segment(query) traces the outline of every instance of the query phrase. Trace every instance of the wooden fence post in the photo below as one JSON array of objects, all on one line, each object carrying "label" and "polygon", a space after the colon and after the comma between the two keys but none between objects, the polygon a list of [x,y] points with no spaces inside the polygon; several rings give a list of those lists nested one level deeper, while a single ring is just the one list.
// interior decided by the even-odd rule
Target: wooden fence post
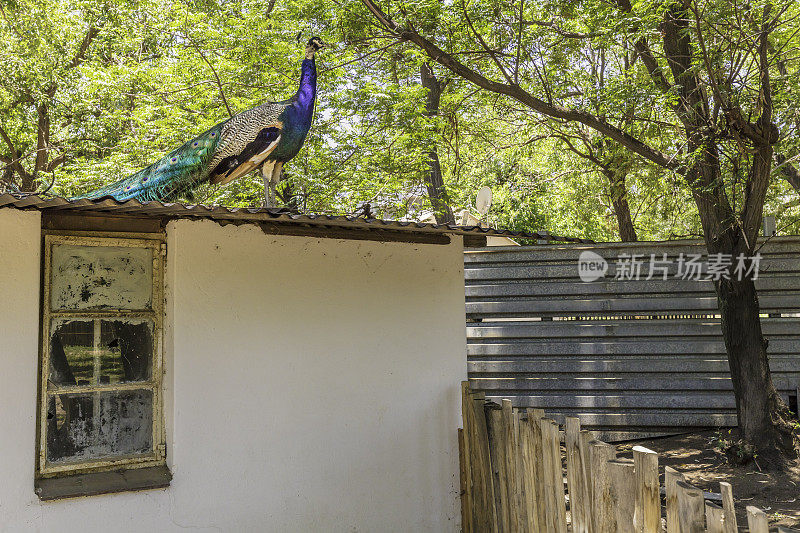
[{"label": "wooden fence post", "polygon": [[710,502],[705,502],[705,508],[706,530],[707,533],[724,533],[723,513],[723,509],[715,504]]},{"label": "wooden fence post", "polygon": [[537,513],[537,502],[541,496],[537,493],[535,479],[536,462],[533,451],[534,445],[533,440],[534,440],[532,427],[528,418],[519,420],[520,453],[522,462],[521,469],[521,475],[524,499],[523,503],[525,510],[526,525],[525,530],[534,533],[539,533],[540,529]]},{"label": "wooden fence post", "polygon": [[536,517],[535,521],[538,525],[538,531],[544,533],[547,531],[546,526],[546,504],[544,454],[544,449],[542,435],[542,420],[544,417],[544,411],[540,409],[527,409],[528,422],[527,421],[531,434],[531,462],[535,498],[534,503],[534,510]]},{"label": "wooden fence post", "polygon": [[516,532],[520,530],[519,493],[519,488],[517,484],[516,459],[517,451],[517,441],[514,429],[515,423],[512,402],[503,398],[501,411],[503,440],[497,444],[503,447],[504,472],[505,476],[504,484],[507,500],[504,507],[508,518],[508,527],[507,531]]},{"label": "wooden fence post", "polygon": [[544,483],[546,495],[546,531],[554,533],[566,533],[566,514],[563,479],[559,438],[558,424],[549,419],[541,419],[544,467]]},{"label": "wooden fence post", "polygon": [[591,515],[594,533],[616,533],[611,526],[613,508],[611,507],[610,484],[607,461],[616,459],[616,452],[614,447],[601,441],[592,440],[589,444],[589,461],[591,473],[592,493]]},{"label": "wooden fence post", "polygon": [[509,488],[507,480],[505,453],[506,449],[505,442],[505,433],[503,429],[503,420],[501,408],[495,404],[487,404],[487,415],[490,457],[495,490],[494,499],[498,530],[507,533],[510,529],[510,515],[508,506],[509,498]]},{"label": "wooden fence post", "polygon": [[737,519],[735,512],[734,501],[731,484],[726,482],[720,482],[720,490],[722,498],[723,516],[723,524],[725,533],[737,533],[738,529]]},{"label": "wooden fence post", "polygon": [[483,393],[473,393],[469,394],[470,400],[470,419],[472,427],[470,437],[470,451],[472,464],[473,490],[472,500],[474,509],[473,516],[473,532],[498,531],[497,516],[495,508],[495,487],[491,461],[486,413],[484,408],[485,400]]},{"label": "wooden fence post", "polygon": [[462,529],[464,533],[473,533],[473,514],[474,510],[473,497],[473,478],[471,470],[472,462],[470,454],[470,450],[472,439],[471,434],[473,423],[471,419],[472,407],[469,395],[469,389],[467,380],[461,383],[462,405],[462,421],[463,429],[459,429],[459,448],[461,483]]},{"label": "wooden fence post", "polygon": [[667,533],[680,533],[680,526],[678,510],[678,496],[677,481],[685,481],[684,475],[670,467],[664,467],[665,477],[666,505],[666,529]]},{"label": "wooden fence post", "polygon": [[470,499],[470,495],[467,489],[470,479],[467,473],[467,465],[468,463],[465,451],[464,431],[461,427],[457,431],[458,436],[459,454],[459,471],[460,493],[462,531],[462,533],[472,533],[471,520],[471,515],[472,507]]},{"label": "wooden fence post", "polygon": [[766,513],[757,507],[751,506],[747,506],[746,509],[749,529],[750,533],[768,533],[769,530],[768,525],[768,521]]},{"label": "wooden fence post", "polygon": [[607,461],[607,470],[610,482],[609,487],[610,501],[613,517],[613,526],[609,530],[621,533],[635,533],[633,517],[635,509],[636,489],[634,469],[634,465],[631,460],[618,460]]},{"label": "wooden fence post", "polygon": [[521,412],[518,410],[514,412],[514,434],[515,450],[514,455],[517,492],[517,500],[516,504],[518,512],[518,518],[521,531],[532,531],[529,523],[527,510],[528,506],[525,480],[524,459],[524,455],[522,439],[522,429]]},{"label": "wooden fence post", "polygon": [[660,488],[658,474],[658,456],[656,452],[640,446],[633,446],[633,453],[637,488],[635,518],[636,530],[643,533],[660,533],[661,529],[660,506]]},{"label": "wooden fence post", "polygon": [[590,508],[591,502],[588,469],[588,456],[585,444],[585,438],[581,435],[580,420],[575,417],[566,417],[565,430],[565,442],[567,465],[567,480],[569,492],[571,521],[573,533],[591,533],[591,513]]},{"label": "wooden fence post", "polygon": [[702,491],[690,485],[683,481],[676,481],[677,495],[679,528],[680,533],[704,533],[704,500]]}]

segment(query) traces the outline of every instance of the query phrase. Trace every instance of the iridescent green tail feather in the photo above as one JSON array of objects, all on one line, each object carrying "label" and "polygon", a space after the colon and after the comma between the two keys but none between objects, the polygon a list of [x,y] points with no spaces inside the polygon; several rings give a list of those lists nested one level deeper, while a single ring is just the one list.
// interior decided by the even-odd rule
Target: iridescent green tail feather
[{"label": "iridescent green tail feather", "polygon": [[78,198],[95,199],[105,197],[111,197],[119,201],[134,199],[141,201],[159,200],[164,201],[172,201],[181,196],[188,194],[199,185],[208,180],[211,160],[219,143],[224,122],[217,125],[171,152],[158,161],[134,174],[109,185],[92,191]]}]

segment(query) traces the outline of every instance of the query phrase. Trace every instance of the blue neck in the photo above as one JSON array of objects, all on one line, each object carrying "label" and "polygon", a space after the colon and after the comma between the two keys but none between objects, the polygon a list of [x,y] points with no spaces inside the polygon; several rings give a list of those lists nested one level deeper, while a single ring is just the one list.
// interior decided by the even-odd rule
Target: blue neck
[{"label": "blue neck", "polygon": [[314,102],[316,93],[316,84],[317,78],[315,60],[313,59],[305,59],[302,64],[300,86],[295,96],[298,106],[310,116],[313,111]]}]

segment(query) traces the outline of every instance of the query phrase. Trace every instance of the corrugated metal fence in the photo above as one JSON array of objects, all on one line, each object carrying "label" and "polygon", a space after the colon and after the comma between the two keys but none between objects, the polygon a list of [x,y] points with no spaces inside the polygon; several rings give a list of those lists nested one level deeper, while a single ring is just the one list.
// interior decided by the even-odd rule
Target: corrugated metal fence
[{"label": "corrugated metal fence", "polygon": [[[672,241],[668,242],[561,245],[467,249],[465,256],[469,386],[492,399],[510,398],[515,406],[545,408],[562,422],[564,416],[580,416],[586,429],[601,430],[605,439],[613,440],[636,436],[674,433],[700,427],[736,425],[735,405],[712,281],[680,278],[678,270],[680,253],[685,261],[692,255],[703,254],[701,264],[709,264],[704,245],[698,241]],[[783,396],[796,409],[800,369],[800,237],[773,238],[763,245],[757,283],[774,384]],[[605,276],[593,282],[582,282],[578,274],[579,255],[589,250],[603,257],[609,265]],[[641,279],[617,279],[617,274],[640,262]],[[648,280],[652,262],[654,277]],[[666,267],[667,280],[659,267]]]}]

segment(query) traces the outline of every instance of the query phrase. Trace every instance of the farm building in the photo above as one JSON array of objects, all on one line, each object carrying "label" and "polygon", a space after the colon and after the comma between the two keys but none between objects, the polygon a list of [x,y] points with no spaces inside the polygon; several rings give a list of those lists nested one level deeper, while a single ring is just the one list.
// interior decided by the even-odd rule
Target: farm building
[{"label": "farm building", "polygon": [[463,242],[479,242],[493,230],[320,216],[297,216],[278,211],[213,208],[175,204],[52,199],[0,195],[0,299],[3,303],[0,387],[0,481],[0,531],[177,531],[185,528],[232,531],[388,530],[455,531],[460,527],[457,429],[460,415],[459,382],[466,378]]},{"label": "farm building", "polygon": [[[540,407],[562,424],[567,416],[579,416],[585,428],[609,440],[735,425],[735,405],[711,281],[680,278],[675,260],[702,252],[702,242],[596,244],[539,233],[526,236],[566,245],[485,247],[490,237],[500,242],[515,233],[482,228],[291,214],[281,210],[249,209],[1,195],[0,200],[0,301],[6,304],[1,322],[0,410],[6,429],[0,433],[0,531],[176,531],[184,529],[235,531],[456,531],[460,528],[459,469],[460,381],[494,401],[509,398],[516,408]],[[796,412],[800,386],[800,274],[796,236],[766,241],[758,286],[775,387]],[[579,275],[580,259],[587,251],[608,262],[605,275],[589,283]],[[638,256],[642,273],[662,265],[663,279],[637,279],[620,274],[625,261]]]}]

